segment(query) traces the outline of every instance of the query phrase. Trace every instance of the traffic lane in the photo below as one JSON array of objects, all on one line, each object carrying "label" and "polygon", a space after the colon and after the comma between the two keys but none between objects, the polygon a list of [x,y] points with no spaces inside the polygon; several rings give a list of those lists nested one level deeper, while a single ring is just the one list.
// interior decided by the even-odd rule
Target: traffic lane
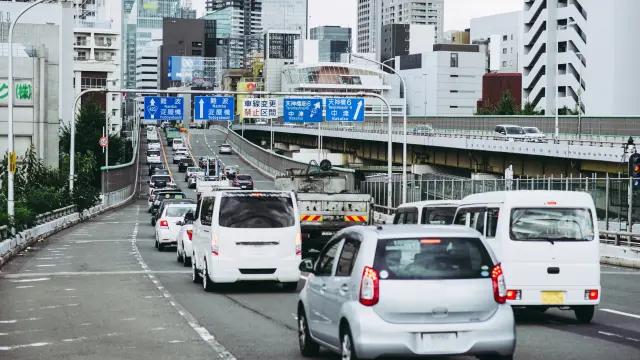
[{"label": "traffic lane", "polygon": [[[198,358],[202,356],[213,357],[218,355],[190,326],[174,308],[145,273],[136,256],[135,244],[139,225],[140,206],[132,205],[61,232],[36,245],[3,267],[0,276],[0,358],[23,359],[60,358],[104,359],[109,358],[149,359]],[[89,257],[92,252],[97,256]]]},{"label": "traffic lane", "polygon": [[[213,156],[217,154],[218,145],[225,143],[226,138],[226,134],[214,129],[206,130],[197,130],[193,129],[191,133],[191,138],[190,142],[193,150],[193,154],[196,159],[200,156]],[[232,155],[219,155],[220,159],[227,165],[235,165],[239,166],[241,174],[249,174],[254,180],[256,189],[271,190],[275,188],[273,180],[254,168],[248,163],[243,160],[240,156],[236,154],[235,149]]]},{"label": "traffic lane", "polygon": [[640,315],[640,269],[625,268],[607,265],[601,265],[602,297],[600,308],[605,308]]}]

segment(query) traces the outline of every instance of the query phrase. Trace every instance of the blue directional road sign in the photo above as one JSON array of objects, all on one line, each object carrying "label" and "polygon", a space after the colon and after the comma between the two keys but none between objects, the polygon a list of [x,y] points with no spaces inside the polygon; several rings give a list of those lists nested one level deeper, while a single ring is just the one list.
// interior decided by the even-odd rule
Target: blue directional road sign
[{"label": "blue directional road sign", "polygon": [[322,99],[318,98],[284,98],[284,106],[283,113],[285,122],[322,122]]},{"label": "blue directional road sign", "polygon": [[364,121],[365,106],[365,102],[364,98],[326,98],[326,117],[327,121],[353,121],[360,122]]},{"label": "blue directional road sign", "polygon": [[184,99],[180,97],[167,97],[149,96],[144,98],[144,118],[147,120],[156,120],[163,121],[182,120],[184,113]]},{"label": "blue directional road sign", "polygon": [[235,112],[234,109],[234,97],[230,96],[196,96],[194,102],[194,121],[233,121]]}]

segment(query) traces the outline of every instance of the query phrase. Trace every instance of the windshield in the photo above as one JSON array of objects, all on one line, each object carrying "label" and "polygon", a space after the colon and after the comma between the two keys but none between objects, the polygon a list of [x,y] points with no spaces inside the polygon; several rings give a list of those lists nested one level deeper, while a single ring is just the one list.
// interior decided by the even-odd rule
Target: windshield
[{"label": "windshield", "polygon": [[221,227],[236,228],[280,228],[291,227],[295,225],[295,218],[294,209],[291,197],[287,194],[271,193],[239,193],[237,194],[227,194],[222,198],[220,208],[219,222]]},{"label": "windshield", "polygon": [[421,239],[387,239],[378,241],[374,263],[374,267],[379,273],[381,279],[400,280],[447,279],[461,279],[488,278],[493,264],[489,254],[480,240],[476,238],[423,238]]},{"label": "windshield", "polygon": [[202,172],[200,171],[204,172],[198,167],[188,167],[187,170],[187,172]]},{"label": "windshield", "polygon": [[523,209],[513,209],[511,214],[510,231],[510,235],[511,239],[519,241],[589,241],[594,239],[594,230],[591,212],[589,209],[547,208],[525,208]]},{"label": "windshield", "polygon": [[527,127],[529,128],[524,128],[524,130],[526,133],[533,134],[537,134],[541,132],[536,128],[534,127]]},{"label": "windshield", "polygon": [[506,127],[507,134],[516,135],[520,134],[524,134],[524,130],[522,128],[518,127]]},{"label": "windshield", "polygon": [[238,175],[237,178],[239,180],[250,180],[252,179],[251,176],[247,175]]},{"label": "windshield", "polygon": [[195,211],[195,205],[190,205],[192,206],[186,206],[182,207],[174,206],[166,208],[166,212],[165,216],[168,217],[184,217],[185,214],[189,211]]}]

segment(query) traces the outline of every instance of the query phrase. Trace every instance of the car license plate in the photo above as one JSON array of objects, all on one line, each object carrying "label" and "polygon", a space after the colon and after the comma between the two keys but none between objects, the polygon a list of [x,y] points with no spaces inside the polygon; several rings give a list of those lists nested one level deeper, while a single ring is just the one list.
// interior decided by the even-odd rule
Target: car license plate
[{"label": "car license plate", "polygon": [[323,236],[331,236],[335,234],[335,232],[325,231],[320,234]]},{"label": "car license plate", "polygon": [[240,187],[243,189],[246,189],[248,187],[244,185]]},{"label": "car license plate", "polygon": [[425,348],[430,349],[436,349],[450,346],[454,343],[457,338],[457,333],[453,332],[449,333],[421,333],[422,340],[422,344]]},{"label": "car license plate", "polygon": [[565,296],[564,292],[560,291],[542,291],[541,294],[541,302],[544,304],[556,305],[560,304],[564,304],[565,300],[564,301]]}]

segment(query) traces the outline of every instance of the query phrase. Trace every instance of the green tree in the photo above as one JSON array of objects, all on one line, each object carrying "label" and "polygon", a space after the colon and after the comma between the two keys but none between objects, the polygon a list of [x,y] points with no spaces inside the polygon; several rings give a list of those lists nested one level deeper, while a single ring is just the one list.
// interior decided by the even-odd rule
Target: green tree
[{"label": "green tree", "polygon": [[72,195],[73,202],[76,206],[77,211],[83,211],[95,205],[99,201],[100,188],[93,186],[94,181],[93,177],[97,169],[99,173],[99,167],[96,163],[94,158],[91,154],[87,153],[77,158],[77,178],[75,182],[74,191]]},{"label": "green tree", "polygon": [[531,102],[527,101],[523,106],[523,107],[519,114],[522,115],[527,115],[531,116],[538,115],[543,115],[542,111],[537,111]]},{"label": "green tree", "polygon": [[500,101],[496,107],[495,112],[496,115],[513,115],[517,114],[518,110],[516,109],[516,105],[513,97],[509,91],[505,91],[502,96]]}]

